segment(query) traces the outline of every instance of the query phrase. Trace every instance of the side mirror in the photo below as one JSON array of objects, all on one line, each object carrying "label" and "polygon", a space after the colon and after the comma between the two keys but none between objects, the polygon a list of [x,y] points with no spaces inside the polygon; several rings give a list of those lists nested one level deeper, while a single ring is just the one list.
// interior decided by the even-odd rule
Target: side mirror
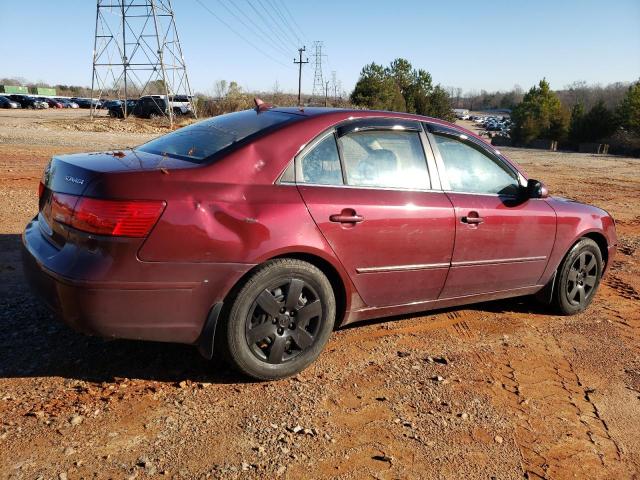
[{"label": "side mirror", "polygon": [[526,186],[527,194],[527,198],[548,198],[548,190],[545,185],[541,182],[537,180],[533,179],[529,179],[527,183],[527,188]]}]

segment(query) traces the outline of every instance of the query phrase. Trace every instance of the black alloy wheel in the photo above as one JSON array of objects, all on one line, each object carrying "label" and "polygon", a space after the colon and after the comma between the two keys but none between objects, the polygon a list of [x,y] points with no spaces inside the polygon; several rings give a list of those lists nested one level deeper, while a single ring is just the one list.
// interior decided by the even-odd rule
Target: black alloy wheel
[{"label": "black alloy wheel", "polygon": [[229,364],[245,375],[261,380],[272,380],[296,374],[305,368],[317,358],[327,342],[335,323],[336,313],[336,303],[332,285],[321,270],[308,262],[291,258],[280,258],[268,261],[256,269],[247,279],[237,286],[237,290],[226,303],[219,322],[220,328],[215,337],[216,347]]},{"label": "black alloy wheel", "polygon": [[594,298],[602,276],[604,265],[601,251],[597,243],[589,238],[581,238],[570,250],[567,254],[557,273],[553,296],[553,302],[559,312],[566,315],[576,314],[586,309]]},{"label": "black alloy wheel", "polygon": [[583,251],[574,261],[570,267],[566,284],[567,294],[567,298],[572,305],[581,305],[585,303],[588,297],[592,295],[598,282],[598,264],[594,254],[588,251]]},{"label": "black alloy wheel", "polygon": [[252,305],[246,318],[246,340],[252,351],[260,360],[273,364],[279,364],[291,360],[309,348],[313,344],[319,328],[323,310],[318,294],[309,284],[299,278],[290,278],[262,291]]}]

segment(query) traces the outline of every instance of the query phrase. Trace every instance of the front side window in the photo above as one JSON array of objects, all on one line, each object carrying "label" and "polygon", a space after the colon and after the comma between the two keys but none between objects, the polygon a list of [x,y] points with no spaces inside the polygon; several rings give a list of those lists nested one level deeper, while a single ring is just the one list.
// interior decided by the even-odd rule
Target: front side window
[{"label": "front side window", "polygon": [[347,185],[389,188],[416,189],[431,189],[425,155],[419,133],[410,131],[355,131],[341,137],[339,141],[342,152]]},{"label": "front side window", "polygon": [[492,158],[482,151],[480,147],[471,145],[453,137],[435,133],[434,137],[444,165],[451,189],[455,192],[509,195],[517,195],[519,191],[519,182],[516,174],[496,159]]},{"label": "front side window", "polygon": [[339,155],[334,135],[330,134],[323,139],[301,158],[300,162],[301,164],[301,182],[320,185],[342,185],[343,183],[341,167]]}]

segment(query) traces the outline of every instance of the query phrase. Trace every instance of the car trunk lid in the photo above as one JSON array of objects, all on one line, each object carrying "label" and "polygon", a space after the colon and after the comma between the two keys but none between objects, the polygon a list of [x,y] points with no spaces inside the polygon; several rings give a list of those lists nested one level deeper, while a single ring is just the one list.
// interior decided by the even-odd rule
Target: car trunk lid
[{"label": "car trunk lid", "polygon": [[171,170],[196,167],[195,163],[162,155],[131,150],[115,151],[55,156],[45,170],[40,188],[39,209],[38,218],[43,235],[59,248],[63,247],[68,238],[71,217],[78,202],[82,198],[90,185],[108,176],[130,172],[140,172],[156,170]]}]

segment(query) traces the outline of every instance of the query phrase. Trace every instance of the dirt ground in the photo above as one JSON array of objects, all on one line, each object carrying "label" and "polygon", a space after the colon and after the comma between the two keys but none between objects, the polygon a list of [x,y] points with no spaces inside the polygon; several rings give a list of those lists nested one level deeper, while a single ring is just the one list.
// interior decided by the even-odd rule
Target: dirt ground
[{"label": "dirt ground", "polygon": [[534,177],[544,180],[553,194],[570,197],[606,208],[616,218],[620,244],[618,255],[592,306],[582,315],[562,318],[526,299],[493,302],[410,317],[379,320],[336,331],[318,361],[296,378],[270,383],[248,383],[218,363],[207,363],[189,346],[106,340],[81,336],[55,320],[27,290],[20,267],[20,233],[37,208],[37,183],[51,154],[124,147],[141,143],[155,134],[121,125],[106,132],[64,127],[85,122],[77,117],[87,112],[13,112],[0,110],[0,332],[0,474],[3,478],[54,479],[93,478],[434,478],[470,479],[565,478],[639,478],[640,465],[640,159],[512,149],[504,149]]}]

